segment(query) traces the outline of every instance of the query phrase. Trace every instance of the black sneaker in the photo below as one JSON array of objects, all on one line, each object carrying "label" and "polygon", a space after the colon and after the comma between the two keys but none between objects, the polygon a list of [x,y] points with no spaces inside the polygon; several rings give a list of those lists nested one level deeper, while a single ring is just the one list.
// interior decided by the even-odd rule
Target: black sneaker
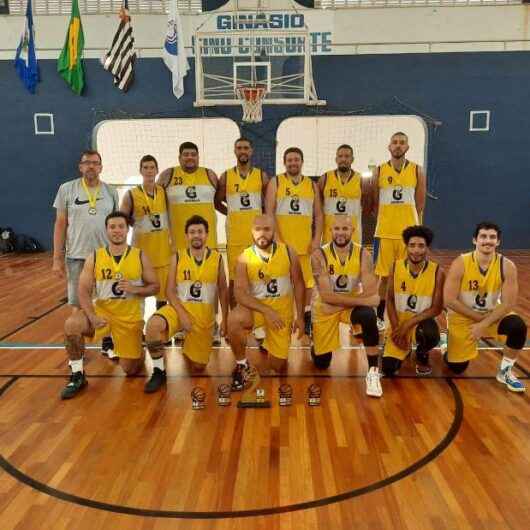
[{"label": "black sneaker", "polygon": [[420,376],[424,376],[429,375],[433,372],[429,362],[429,354],[416,354],[416,374]]},{"label": "black sneaker", "polygon": [[162,386],[166,384],[166,371],[155,367],[152,374],[151,378],[147,381],[144,387],[144,393],[153,393],[159,390]]},{"label": "black sneaker", "polygon": [[114,351],[114,344],[111,336],[107,336],[102,339],[101,347],[101,351],[102,355],[113,361],[119,361],[119,357]]},{"label": "black sneaker", "polygon": [[240,391],[244,389],[247,383],[248,366],[240,364],[237,364],[232,373],[232,383],[231,387],[232,391]]},{"label": "black sneaker", "polygon": [[70,377],[70,380],[61,393],[61,399],[63,400],[70,399],[74,397],[87,385],[87,381],[84,372],[73,372]]}]

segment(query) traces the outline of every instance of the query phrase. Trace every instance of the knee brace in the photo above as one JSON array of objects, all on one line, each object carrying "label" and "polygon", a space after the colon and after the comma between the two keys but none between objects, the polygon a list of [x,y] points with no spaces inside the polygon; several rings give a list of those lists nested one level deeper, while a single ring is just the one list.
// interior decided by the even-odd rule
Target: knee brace
[{"label": "knee brace", "polygon": [[422,354],[426,353],[438,345],[440,338],[440,334],[438,326],[434,319],[430,319],[423,321],[416,327],[416,333],[417,353]]},{"label": "knee brace", "polygon": [[157,359],[163,357],[164,351],[164,345],[162,341],[148,341],[146,345],[150,355],[152,359]]},{"label": "knee brace", "polygon": [[377,346],[379,342],[379,332],[377,326],[377,318],[373,308],[365,306],[359,306],[352,310],[350,316],[350,320],[353,325],[357,324],[361,324],[363,344],[369,347]]},{"label": "knee brace", "polygon": [[332,352],[328,352],[323,354],[317,355],[314,352],[312,348],[311,353],[312,359],[316,367],[322,369],[327,369],[330,365],[332,358]]},{"label": "knee brace", "polygon": [[382,371],[386,377],[393,377],[400,367],[401,367],[402,361],[396,358],[392,357],[382,357]]},{"label": "knee brace", "polygon": [[507,336],[506,346],[509,348],[519,350],[523,348],[526,342],[527,330],[527,326],[520,316],[515,314],[505,316],[499,323],[498,328],[498,334]]}]

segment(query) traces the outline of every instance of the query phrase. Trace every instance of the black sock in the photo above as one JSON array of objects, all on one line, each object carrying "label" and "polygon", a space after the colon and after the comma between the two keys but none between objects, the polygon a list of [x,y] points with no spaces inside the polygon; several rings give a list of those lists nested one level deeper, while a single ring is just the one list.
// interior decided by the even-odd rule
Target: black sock
[{"label": "black sock", "polygon": [[378,367],[378,355],[367,355],[368,363],[369,368],[374,367]]},{"label": "black sock", "polygon": [[377,308],[377,317],[382,320],[384,319],[385,306],[386,304],[385,300],[381,300]]}]

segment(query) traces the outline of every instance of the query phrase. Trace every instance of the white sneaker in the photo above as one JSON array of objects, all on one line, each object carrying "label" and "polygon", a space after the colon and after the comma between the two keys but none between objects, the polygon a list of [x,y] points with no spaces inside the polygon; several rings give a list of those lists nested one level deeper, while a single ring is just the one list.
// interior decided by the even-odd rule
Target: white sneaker
[{"label": "white sneaker", "polygon": [[438,345],[440,349],[441,355],[444,355],[447,351],[447,332],[444,331],[440,333],[440,338],[439,343]]},{"label": "white sneaker", "polygon": [[379,332],[384,332],[386,328],[386,325],[384,319],[377,318],[377,327]]},{"label": "white sneaker", "polygon": [[366,376],[366,395],[374,397],[381,397],[383,393],[382,388],[380,381],[381,376],[377,367],[370,367],[368,372]]}]

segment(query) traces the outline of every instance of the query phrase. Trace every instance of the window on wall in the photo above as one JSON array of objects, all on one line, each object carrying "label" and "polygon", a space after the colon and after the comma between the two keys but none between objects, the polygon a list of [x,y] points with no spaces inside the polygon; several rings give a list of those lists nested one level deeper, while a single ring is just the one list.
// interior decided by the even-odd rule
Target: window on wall
[{"label": "window on wall", "polygon": [[[183,141],[191,141],[199,147],[199,165],[213,170],[218,176],[228,168],[234,166],[233,146],[235,141],[240,135],[239,126],[233,121],[226,118],[183,118],[181,119],[143,119],[109,120],[101,122],[95,127],[93,134],[93,145],[101,154],[103,163],[102,180],[118,187],[120,198],[131,186],[141,183],[142,179],[139,173],[139,162],[142,156],[150,153],[157,159],[160,172],[166,168],[178,165],[178,148]],[[222,243],[226,241],[224,216],[218,215],[218,241]]]},{"label": "window on wall", "polygon": [[[82,14],[89,14],[118,13],[122,4],[122,0],[78,0],[80,10]],[[40,15],[70,14],[71,10],[71,0],[33,0],[33,13]],[[128,0],[129,10],[132,14],[136,13],[147,14],[151,13],[156,14],[167,13],[167,0]],[[201,11],[201,0],[178,0],[178,6],[181,13],[192,12],[196,13]],[[9,0],[9,11],[12,14],[24,14],[26,9],[26,0]],[[0,6],[8,1],[8,0],[0,0]]]}]

